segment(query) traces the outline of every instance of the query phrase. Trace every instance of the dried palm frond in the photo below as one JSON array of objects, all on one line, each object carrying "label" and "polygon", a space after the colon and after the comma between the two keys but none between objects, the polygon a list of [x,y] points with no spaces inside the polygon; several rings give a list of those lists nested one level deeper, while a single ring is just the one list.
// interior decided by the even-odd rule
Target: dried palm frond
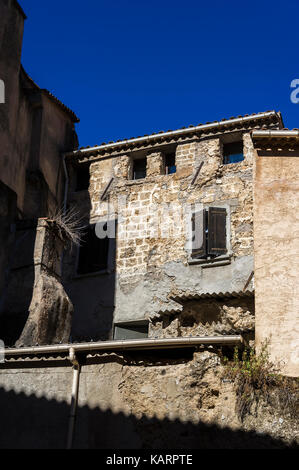
[{"label": "dried palm frond", "polygon": [[72,208],[65,211],[61,210],[56,211],[48,220],[48,223],[52,224],[58,232],[58,234],[65,243],[69,242],[73,245],[80,246],[84,233],[87,227],[86,218],[81,216],[80,215],[76,208]]}]

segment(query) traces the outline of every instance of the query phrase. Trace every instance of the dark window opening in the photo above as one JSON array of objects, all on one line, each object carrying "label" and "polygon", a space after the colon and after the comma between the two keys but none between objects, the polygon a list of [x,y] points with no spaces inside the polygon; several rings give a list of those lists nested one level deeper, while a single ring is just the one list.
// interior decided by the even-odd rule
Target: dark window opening
[{"label": "dark window opening", "polygon": [[[95,229],[95,225],[91,225],[88,229],[82,238],[82,244],[79,250],[79,257],[77,273],[80,275],[98,272],[105,270],[107,270],[108,266],[109,242],[109,238],[107,237],[102,239],[97,236]],[[105,223],[103,229],[106,230],[108,225]]]},{"label": "dark window opening", "polygon": [[226,218],[227,214],[226,209],[212,207],[207,210],[203,210],[192,215],[192,231],[193,235],[192,242],[192,258],[197,259],[212,259],[227,253],[227,243],[226,238],[227,234],[226,227]]},{"label": "dark window opening", "polygon": [[135,180],[142,179],[146,177],[147,159],[145,158],[141,159],[137,159],[133,160],[133,179]]},{"label": "dark window opening", "polygon": [[243,145],[243,141],[238,141],[240,142],[236,142],[223,145],[223,150],[224,164],[231,164],[239,162],[244,160]]},{"label": "dark window opening", "polygon": [[122,340],[137,339],[148,338],[149,326],[148,321],[141,321],[139,322],[123,323],[115,325],[114,330],[114,340]]},{"label": "dark window opening", "polygon": [[176,173],[176,157],[175,153],[171,153],[173,154],[169,154],[165,155],[165,174],[168,175]]},{"label": "dark window opening", "polygon": [[90,170],[88,165],[81,165],[77,167],[76,180],[76,191],[82,191],[87,190],[89,189],[90,179]]}]

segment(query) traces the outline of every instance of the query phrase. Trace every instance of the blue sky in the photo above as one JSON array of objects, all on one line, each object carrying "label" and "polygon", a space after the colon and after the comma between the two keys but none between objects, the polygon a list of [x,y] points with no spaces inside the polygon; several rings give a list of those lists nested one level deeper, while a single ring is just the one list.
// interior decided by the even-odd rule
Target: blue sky
[{"label": "blue sky", "polygon": [[176,0],[127,1],[77,0],[19,0],[28,17],[25,26],[23,53],[23,66],[40,87],[47,88],[78,114],[82,122],[77,127],[81,146],[91,145],[211,121],[238,115],[275,109],[282,112],[286,128],[299,127],[299,104],[293,104],[290,99],[290,82],[299,77],[299,30],[298,26],[299,0],[275,1],[190,1],[180,2]]}]

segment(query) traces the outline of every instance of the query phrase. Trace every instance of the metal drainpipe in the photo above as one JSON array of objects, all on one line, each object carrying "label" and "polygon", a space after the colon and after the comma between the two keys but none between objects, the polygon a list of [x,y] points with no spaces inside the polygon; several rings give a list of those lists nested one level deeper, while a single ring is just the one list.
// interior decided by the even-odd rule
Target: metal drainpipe
[{"label": "metal drainpipe", "polygon": [[67,450],[71,450],[73,445],[75,427],[77,407],[78,402],[79,384],[81,367],[76,357],[74,348],[70,348],[69,353],[69,359],[73,367],[73,379],[72,388],[71,403],[71,407],[69,419],[69,423],[67,441]]}]

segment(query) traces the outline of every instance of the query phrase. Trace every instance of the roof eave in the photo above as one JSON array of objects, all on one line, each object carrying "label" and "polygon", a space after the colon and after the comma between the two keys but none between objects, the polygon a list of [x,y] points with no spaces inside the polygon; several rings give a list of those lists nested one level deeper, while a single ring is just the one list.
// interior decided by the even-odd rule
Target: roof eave
[{"label": "roof eave", "polygon": [[236,125],[256,120],[263,120],[272,116],[277,118],[277,120],[280,126],[282,125],[282,118],[280,112],[272,111],[266,111],[268,112],[230,119],[196,126],[190,126],[190,127],[167,132],[154,134],[146,136],[105,144],[97,146],[80,149],[75,151],[66,153],[64,157],[73,157],[92,154],[90,153],[113,150],[114,148],[121,149],[121,148],[137,144],[154,142],[155,140],[168,139],[172,137],[177,137],[189,134],[193,134],[210,130],[219,129],[236,124]]},{"label": "roof eave", "polygon": [[272,130],[268,129],[270,130],[256,130],[252,131],[252,136],[254,139],[273,138],[299,138],[299,130],[296,129],[292,130],[286,129],[276,130]]}]

